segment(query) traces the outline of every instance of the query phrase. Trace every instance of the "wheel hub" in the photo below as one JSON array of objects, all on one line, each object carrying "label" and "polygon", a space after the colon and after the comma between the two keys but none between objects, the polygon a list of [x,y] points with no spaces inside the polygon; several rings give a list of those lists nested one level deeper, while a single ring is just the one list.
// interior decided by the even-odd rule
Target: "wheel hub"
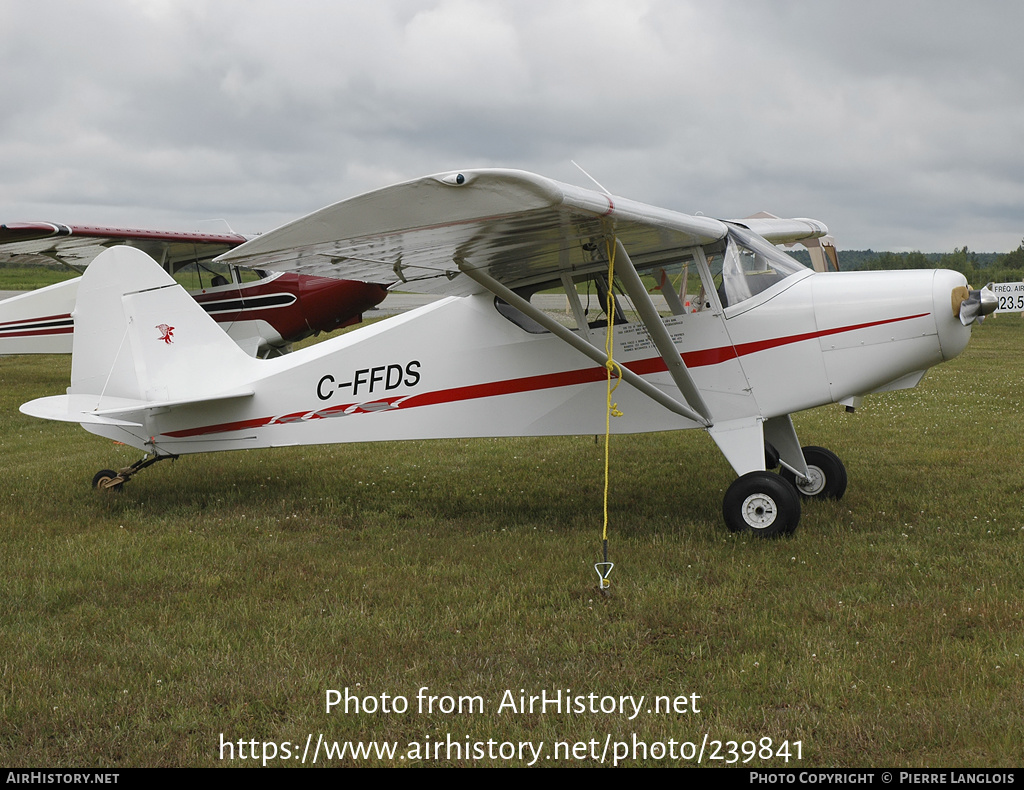
[{"label": "wheel hub", "polygon": [[762,493],[756,493],[746,498],[742,504],[741,513],[744,520],[752,529],[764,529],[770,527],[774,522],[778,514],[775,502],[768,496]]},{"label": "wheel hub", "polygon": [[808,475],[806,479],[796,481],[796,486],[800,492],[806,496],[811,497],[818,495],[823,491],[826,485],[826,479],[824,474],[819,467],[812,465],[808,465]]}]

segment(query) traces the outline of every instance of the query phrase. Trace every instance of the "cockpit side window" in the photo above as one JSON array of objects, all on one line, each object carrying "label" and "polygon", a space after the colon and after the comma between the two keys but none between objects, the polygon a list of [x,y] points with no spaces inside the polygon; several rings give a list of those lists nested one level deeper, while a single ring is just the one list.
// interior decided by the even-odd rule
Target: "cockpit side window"
[{"label": "cockpit side window", "polygon": [[[590,329],[605,327],[608,322],[606,313],[608,291],[607,276],[600,274],[575,282],[554,281],[536,284],[515,289],[516,294],[553,320],[571,329],[577,329],[583,325]],[[532,334],[541,334],[547,331],[541,324],[502,299],[495,297],[495,307],[501,315]],[[629,304],[620,286],[616,283],[614,288],[615,300],[615,324],[629,323],[631,314]]]},{"label": "cockpit side window", "polygon": [[[742,302],[805,267],[755,235],[740,229],[730,229],[728,237],[703,247],[683,248],[635,258],[633,262],[656,310],[665,318],[706,311],[714,311]],[[566,327],[584,333],[608,326],[607,305],[608,287],[607,272],[603,270],[584,274],[563,274],[561,279],[518,287],[515,292],[537,310]],[[519,311],[516,307],[496,297],[494,303],[497,310],[506,318],[532,334],[543,334],[546,330],[536,319]],[[636,309],[616,277],[612,290],[615,296],[615,325],[638,320]]]},{"label": "cockpit side window", "polygon": [[172,275],[176,281],[188,290],[193,291],[226,285],[232,282],[237,282],[234,271],[225,265],[209,261],[191,261],[187,262],[171,264]]}]

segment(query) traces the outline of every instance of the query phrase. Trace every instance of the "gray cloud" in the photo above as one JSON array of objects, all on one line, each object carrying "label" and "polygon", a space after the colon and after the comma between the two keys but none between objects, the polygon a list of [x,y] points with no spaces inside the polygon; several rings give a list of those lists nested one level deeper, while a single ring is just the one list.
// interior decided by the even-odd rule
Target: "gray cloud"
[{"label": "gray cloud", "polygon": [[1016,40],[1024,10],[1017,2],[839,3],[669,0],[464,0],[284,3],[277,0],[108,0],[103,3],[43,0],[0,5],[0,63],[8,77],[0,87],[0,220],[37,219],[192,227],[201,219],[225,216],[238,231],[264,230],[329,202],[404,179],[448,169],[491,165],[523,168],[564,180],[587,183],[568,161],[574,158],[617,194],[683,211],[738,217],[758,210],[823,219],[847,248],[1009,250],[1024,236],[1024,157],[1019,151],[1024,127],[1024,60]]}]

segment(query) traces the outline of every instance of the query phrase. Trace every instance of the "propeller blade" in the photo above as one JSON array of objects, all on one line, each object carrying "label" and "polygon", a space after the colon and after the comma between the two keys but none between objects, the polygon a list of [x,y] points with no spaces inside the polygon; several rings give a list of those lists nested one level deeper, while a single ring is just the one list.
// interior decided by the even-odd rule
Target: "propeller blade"
[{"label": "propeller blade", "polygon": [[980,324],[986,316],[995,311],[998,304],[998,299],[990,287],[991,283],[979,290],[970,290],[966,299],[960,303],[959,316],[962,325],[967,326],[976,321]]}]

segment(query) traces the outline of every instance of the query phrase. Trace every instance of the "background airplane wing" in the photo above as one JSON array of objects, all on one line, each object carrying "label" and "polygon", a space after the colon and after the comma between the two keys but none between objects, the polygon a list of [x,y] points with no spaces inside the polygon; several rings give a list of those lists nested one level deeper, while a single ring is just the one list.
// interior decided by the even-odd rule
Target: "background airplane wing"
[{"label": "background airplane wing", "polygon": [[209,260],[243,243],[247,238],[238,234],[212,234],[193,232],[175,232],[38,222],[19,222],[0,225],[0,263],[33,263],[44,259],[48,262],[56,261],[80,270],[106,248],[117,245],[127,245],[141,249],[159,262],[173,264]]},{"label": "background airplane wing", "polygon": [[564,271],[583,273],[606,265],[605,239],[610,232],[622,241],[637,266],[671,256],[680,249],[725,237],[727,224],[711,218],[686,215],[513,170],[477,170],[441,174],[381,189],[337,203],[254,239],[220,257],[219,261],[273,271],[289,271],[344,279],[391,283],[396,290],[462,296],[482,289],[459,268],[479,268],[509,288],[555,279]]},{"label": "background airplane wing", "polygon": [[758,234],[773,244],[790,244],[824,236],[828,233],[827,227],[822,223],[814,219],[802,218],[787,219],[778,217],[765,212],[761,212],[753,216],[742,219],[730,220],[731,223],[741,225]]},{"label": "background airplane wing", "polygon": [[835,240],[828,232],[824,224],[816,220],[805,218],[785,219],[767,212],[760,212],[743,219],[729,221],[747,228],[774,244],[782,244],[790,248],[797,243],[802,244],[809,254],[813,269],[820,272],[840,270]]}]

